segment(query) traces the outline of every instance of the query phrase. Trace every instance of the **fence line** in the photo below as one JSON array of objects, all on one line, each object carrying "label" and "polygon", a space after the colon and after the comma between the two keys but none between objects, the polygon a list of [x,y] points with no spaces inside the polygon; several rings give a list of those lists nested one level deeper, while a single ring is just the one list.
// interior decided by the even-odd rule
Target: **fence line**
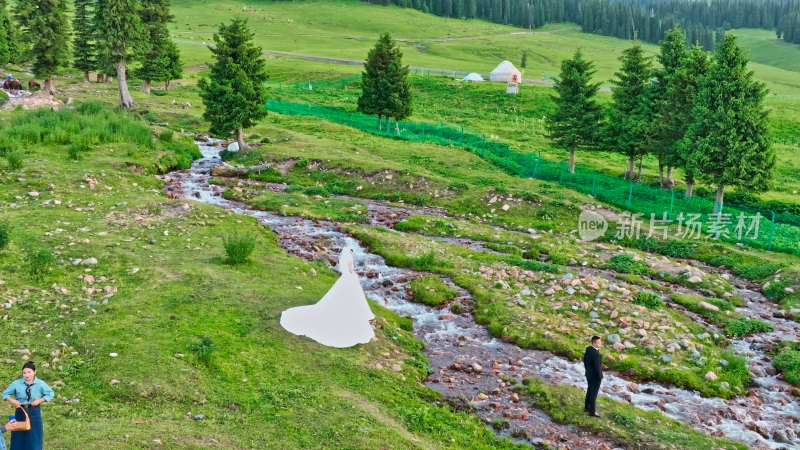
[{"label": "fence line", "polygon": [[[441,123],[394,121],[387,119],[381,123],[377,117],[306,104],[268,101],[265,107],[269,110],[284,115],[317,117],[352,127],[373,134],[409,141],[459,147],[466,149],[502,168],[509,174],[552,182],[583,192],[597,199],[635,213],[643,213],[648,220],[653,213],[657,219],[661,219],[664,212],[671,221],[682,216],[700,214],[710,218],[715,205],[714,201],[700,197],[683,198],[683,194],[625,180],[576,165],[574,173],[568,172],[566,164],[543,159],[540,154],[520,153],[512,150],[507,143],[486,139],[485,135]],[[738,214],[760,214],[765,219],[759,225],[758,235],[752,238],[743,237],[740,242],[768,250],[786,252],[800,255],[800,217],[786,212],[776,213],[745,206],[730,205],[726,203],[721,216],[715,215],[716,219],[729,218],[736,224]],[[739,242],[738,235],[734,238],[730,241]]]}]

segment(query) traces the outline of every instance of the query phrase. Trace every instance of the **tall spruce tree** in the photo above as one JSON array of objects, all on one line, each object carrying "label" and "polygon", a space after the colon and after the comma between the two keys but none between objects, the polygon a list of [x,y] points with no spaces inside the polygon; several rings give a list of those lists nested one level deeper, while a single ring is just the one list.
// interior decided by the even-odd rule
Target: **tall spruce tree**
[{"label": "tall spruce tree", "polygon": [[612,102],[608,112],[608,120],[604,130],[604,145],[606,149],[619,152],[629,157],[629,166],[625,173],[626,178],[633,179],[635,174],[635,160],[646,152],[647,147],[646,143],[648,124],[652,117],[647,86],[652,75],[651,60],[645,57],[640,43],[637,41],[633,46],[623,51],[622,56],[618,59],[623,63],[620,71],[615,73],[616,79],[612,81]]},{"label": "tall spruce tree", "polygon": [[735,37],[728,32],[717,46],[708,74],[702,79],[692,114],[693,121],[685,137],[685,148],[689,149],[687,165],[694,169],[699,179],[715,186],[716,190],[714,213],[719,212],[723,206],[725,186],[733,186],[753,192],[762,192],[768,189],[776,160],[776,156],[771,144],[767,119],[768,113],[762,104],[767,92],[764,84],[754,80],[753,72],[747,69],[748,58],[744,50],[737,45]]},{"label": "tall spruce tree", "polygon": [[98,54],[98,66],[102,72],[107,72],[109,64],[114,64],[116,74],[119,87],[119,107],[124,108],[132,108],[134,102],[127,85],[127,64],[139,53],[146,39],[143,26],[139,17],[141,6],[138,0],[99,0],[96,5],[95,18],[95,41]]},{"label": "tall spruce tree", "polygon": [[[676,112],[671,115],[670,120],[676,124],[675,129],[677,129],[679,123],[683,128],[683,137],[692,121],[692,114],[701,79],[707,74],[710,64],[709,54],[698,45],[695,45],[684,60],[677,74],[679,81],[672,84],[669,95],[672,104],[676,106]],[[689,154],[692,149],[682,137],[681,139],[675,143],[676,151],[676,166],[682,167],[684,171],[686,188],[684,197],[691,198],[695,181],[695,172],[694,167],[687,163]]]},{"label": "tall spruce tree", "polygon": [[383,116],[387,118],[387,128],[389,118],[394,118],[396,122],[396,129],[399,134],[399,121],[411,115],[411,92],[408,67],[402,65],[402,54],[398,46],[389,33],[383,33],[378,40],[374,48],[369,51],[362,78],[362,93],[358,100],[358,110],[364,114],[375,115],[379,117],[379,128]]},{"label": "tall spruce tree", "polygon": [[31,55],[33,59],[32,73],[37,77],[44,78],[44,84],[43,91],[53,94],[52,76],[57,74],[70,63],[70,53],[69,46],[71,30],[66,1],[62,0],[20,0],[16,7],[17,17],[23,31],[23,39],[31,45]]},{"label": "tall spruce tree", "polygon": [[584,59],[581,50],[577,49],[572,59],[562,61],[559,77],[555,81],[554,89],[558,95],[551,96],[556,105],[556,111],[547,117],[547,127],[549,138],[554,140],[557,146],[570,150],[569,172],[574,173],[576,150],[593,148],[597,144],[598,132],[602,118],[602,110],[594,98],[600,85],[590,81],[595,72],[593,63]]},{"label": "tall spruce tree", "polygon": [[177,46],[171,41],[167,26],[174,18],[170,13],[170,0],[142,0],[142,7],[141,18],[146,30],[147,39],[141,61],[141,65],[134,74],[145,81],[144,92],[150,94],[152,81],[166,82],[174,78],[174,67],[176,63],[180,64]]},{"label": "tall spruce tree", "polygon": [[93,17],[94,11],[91,10],[92,0],[74,0],[75,9],[75,13],[73,21],[74,34],[73,45],[74,67],[84,72],[84,82],[89,82],[89,71],[96,69],[96,58],[94,44],[94,28]]},{"label": "tall spruce tree", "polygon": [[247,149],[243,136],[243,129],[250,127],[258,120],[266,116],[267,112],[264,106],[266,101],[266,89],[264,84],[268,78],[261,48],[254,45],[253,40],[254,35],[247,25],[247,20],[236,17],[229,25],[221,24],[218,32],[214,36],[215,47],[209,47],[217,60],[211,67],[211,77],[200,79],[201,96],[205,106],[204,118],[211,122],[210,132],[214,134],[226,136],[235,131],[239,148]]},{"label": "tall spruce tree", "polygon": [[18,38],[17,29],[11,18],[7,8],[7,4],[6,0],[0,0],[0,65],[7,64],[16,60],[19,55]]},{"label": "tall spruce tree", "polygon": [[[658,161],[660,186],[664,188],[673,185],[672,170],[678,161],[677,148],[677,143],[684,135],[689,122],[686,118],[691,111],[692,104],[684,104],[685,98],[678,94],[682,93],[678,84],[688,82],[678,74],[687,57],[686,40],[682,30],[676,27],[670,31],[660,45],[660,52],[656,58],[662,66],[654,71],[654,82],[648,85],[650,102],[653,113],[653,120],[649,122],[648,139],[648,145]],[[664,166],[667,166],[667,177],[664,177]]]}]

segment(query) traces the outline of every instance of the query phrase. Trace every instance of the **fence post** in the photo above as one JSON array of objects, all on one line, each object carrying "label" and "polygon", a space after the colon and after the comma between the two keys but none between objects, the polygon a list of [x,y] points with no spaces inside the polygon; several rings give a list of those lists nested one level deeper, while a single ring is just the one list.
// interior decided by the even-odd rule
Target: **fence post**
[{"label": "fence post", "polygon": [[671,189],[671,195],[670,206],[668,216],[668,218],[671,222],[672,218],[673,205],[674,203],[675,191]]},{"label": "fence post", "polygon": [[631,180],[630,182],[629,195],[627,203],[627,210],[630,211],[630,207],[631,203],[633,186],[633,181]]},{"label": "fence post", "polygon": [[596,181],[597,176],[597,172],[595,170],[593,177],[592,187],[591,192],[592,197],[596,196],[595,195]]},{"label": "fence post", "polygon": [[563,162],[560,162],[560,173],[558,185],[562,183],[563,175]]},{"label": "fence post", "polygon": [[773,240],[774,230],[775,220],[775,216],[774,211],[771,211],[772,215],[772,219],[770,231],[769,242],[768,247],[768,251],[771,251],[771,248]]}]

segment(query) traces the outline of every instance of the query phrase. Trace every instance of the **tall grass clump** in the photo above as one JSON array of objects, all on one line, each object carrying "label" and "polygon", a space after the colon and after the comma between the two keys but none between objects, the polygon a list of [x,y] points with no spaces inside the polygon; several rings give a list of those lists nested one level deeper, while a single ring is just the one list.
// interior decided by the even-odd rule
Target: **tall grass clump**
[{"label": "tall grass clump", "polygon": [[8,222],[0,220],[0,250],[4,250],[10,242],[10,226]]},{"label": "tall grass clump", "polygon": [[40,277],[47,273],[55,265],[56,261],[51,251],[45,248],[37,247],[29,247],[26,252],[26,258],[30,274],[36,277]]},{"label": "tall grass clump", "polygon": [[662,307],[663,303],[659,295],[655,293],[646,291],[641,291],[634,296],[633,304],[640,305],[652,310],[658,309]]},{"label": "tall grass clump", "polygon": [[9,138],[3,134],[0,134],[0,156],[6,156],[9,154],[16,152],[19,147],[19,142],[15,140]]},{"label": "tall grass clump", "polygon": [[223,238],[223,246],[227,255],[227,262],[230,264],[239,264],[247,261],[249,257],[252,253],[255,247],[256,239],[252,234],[246,233],[234,233],[228,235]]},{"label": "tall grass clump", "polygon": [[203,364],[208,365],[211,359],[212,354],[216,348],[216,343],[207,335],[194,339],[189,343],[188,348],[191,353]]},{"label": "tall grass clump", "polygon": [[23,159],[20,153],[16,152],[6,155],[8,169],[12,171],[21,169],[23,166]]},{"label": "tall grass clump", "polygon": [[609,269],[622,273],[637,274],[646,274],[651,271],[645,262],[640,260],[639,261],[635,260],[633,255],[627,253],[623,253],[614,256],[610,259],[607,265]]}]

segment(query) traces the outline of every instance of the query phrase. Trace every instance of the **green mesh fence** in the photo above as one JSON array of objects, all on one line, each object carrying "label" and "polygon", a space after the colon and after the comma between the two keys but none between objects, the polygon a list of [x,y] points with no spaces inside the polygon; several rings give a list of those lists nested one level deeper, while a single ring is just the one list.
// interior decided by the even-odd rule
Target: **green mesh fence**
[{"label": "green mesh fence", "polygon": [[365,132],[408,141],[461,147],[500,167],[510,174],[558,183],[630,212],[643,214],[642,235],[648,233],[651,214],[657,219],[662,219],[664,215],[675,225],[692,219],[703,223],[702,230],[707,234],[724,226],[728,233],[719,235],[720,239],[744,243],[760,248],[800,255],[800,217],[787,213],[775,214],[771,212],[748,207],[725,204],[721,215],[712,214],[715,205],[712,200],[696,196],[686,199],[680,191],[659,189],[648,185],[635,183],[579,166],[570,174],[565,164],[544,159],[538,154],[515,152],[505,143],[486,139],[484,135],[442,123],[379,121],[377,117],[307,104],[267,101],[266,109],[283,115],[318,117],[355,128]]}]

